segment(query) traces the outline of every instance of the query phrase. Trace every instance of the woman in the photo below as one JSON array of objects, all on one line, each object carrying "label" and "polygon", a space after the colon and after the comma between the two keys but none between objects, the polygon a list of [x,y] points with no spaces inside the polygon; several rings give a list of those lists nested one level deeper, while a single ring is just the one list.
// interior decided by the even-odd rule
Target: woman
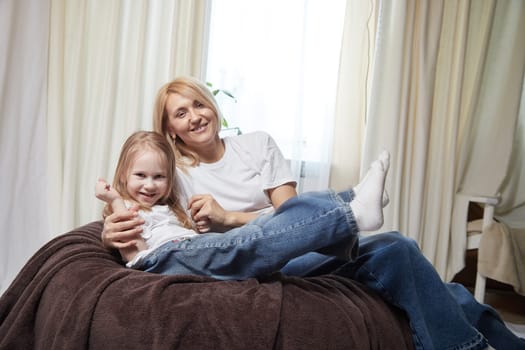
[{"label": "woman", "polygon": [[202,275],[224,280],[233,279],[238,280],[270,274],[280,269],[294,257],[322,249],[327,253],[345,253],[340,259],[353,260],[357,252],[357,235],[359,229],[372,230],[382,226],[382,211],[381,202],[390,157],[386,151],[372,164],[369,175],[360,185],[363,189],[350,203],[343,199],[349,197],[345,191],[338,193],[327,191],[310,192],[290,198],[273,213],[261,215],[249,223],[222,233],[197,234],[185,210],[181,207],[175,179],[176,160],[170,145],[161,134],[151,131],[138,131],[129,136],[122,148],[117,165],[112,186],[103,179],[98,180],[95,187],[95,196],[106,203],[104,213],[125,212],[129,206],[134,204],[140,207],[139,214],[144,220],[142,239],[136,246],[119,250],[128,267],[145,271],[173,275],[187,274]]},{"label": "woman", "polygon": [[[158,92],[154,114],[154,129],[167,138],[177,156],[179,170],[177,174],[183,195],[183,203],[187,198],[187,207],[200,232],[220,231],[247,223],[265,211],[276,209],[286,200],[296,195],[295,182],[281,153],[272,138],[263,133],[245,134],[238,137],[221,139],[219,135],[221,114],[211,93],[204,84],[194,78],[179,78],[163,86]],[[312,253],[293,260],[280,270],[285,273],[302,276],[331,272],[362,282],[375,291],[390,303],[404,310],[408,316],[416,348],[421,349],[486,349],[486,337],[491,345],[498,349],[523,349],[524,343],[507,329],[495,311],[488,306],[477,303],[468,290],[459,285],[443,283],[434,268],[422,254],[414,241],[394,232],[359,239],[359,257],[350,263],[320,254]],[[123,215],[111,215],[106,218],[102,237],[105,245],[114,249],[133,245],[141,231],[142,221],[132,209]]]}]

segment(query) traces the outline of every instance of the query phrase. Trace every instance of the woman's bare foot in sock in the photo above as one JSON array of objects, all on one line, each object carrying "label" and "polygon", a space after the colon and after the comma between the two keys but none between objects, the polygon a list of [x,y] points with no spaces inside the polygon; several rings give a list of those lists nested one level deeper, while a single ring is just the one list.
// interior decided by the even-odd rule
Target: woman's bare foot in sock
[{"label": "woman's bare foot in sock", "polygon": [[352,210],[358,227],[360,231],[371,231],[379,229],[383,224],[383,212],[385,193],[384,186],[390,163],[390,156],[387,151],[383,151],[377,160],[372,163],[368,172],[360,183],[354,187],[355,196],[350,205]]},{"label": "woman's bare foot in sock", "polygon": [[[367,177],[369,173],[369,171],[361,181],[361,182],[353,187],[353,190],[356,196],[359,192],[360,192],[362,188],[364,183],[366,183]],[[389,197],[388,193],[385,188],[382,197],[382,208],[386,207],[389,203]],[[388,172],[389,164],[389,159],[390,155],[387,151],[383,151],[380,155],[380,157],[377,161],[381,160],[381,157],[386,157],[385,161],[387,162],[386,168]]]}]

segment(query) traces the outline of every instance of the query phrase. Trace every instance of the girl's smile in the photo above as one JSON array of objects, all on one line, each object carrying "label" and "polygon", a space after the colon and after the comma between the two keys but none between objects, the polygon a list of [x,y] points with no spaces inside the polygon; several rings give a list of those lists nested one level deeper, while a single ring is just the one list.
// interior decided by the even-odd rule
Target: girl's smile
[{"label": "girl's smile", "polygon": [[158,152],[148,149],[137,154],[128,175],[127,182],[127,188],[128,192],[133,199],[140,204],[149,207],[159,203],[162,199],[166,197],[168,189],[168,181],[166,171],[166,163],[164,158],[160,156]]}]

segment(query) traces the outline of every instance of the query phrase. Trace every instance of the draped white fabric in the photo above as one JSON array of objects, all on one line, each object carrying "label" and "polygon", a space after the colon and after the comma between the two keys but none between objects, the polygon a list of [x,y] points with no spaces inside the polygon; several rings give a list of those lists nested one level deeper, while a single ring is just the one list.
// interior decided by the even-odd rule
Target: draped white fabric
[{"label": "draped white fabric", "polygon": [[2,216],[0,285],[3,290],[31,254],[52,236],[100,218],[102,206],[93,196],[95,180],[102,176],[110,181],[123,140],[134,130],[151,128],[154,95],[160,86],[178,75],[201,76],[206,39],[209,1],[146,1],[65,0],[29,1],[8,0],[0,2],[2,56],[1,133],[2,170],[12,169],[7,180],[2,182],[3,204]]},{"label": "draped white fabric", "polygon": [[48,238],[46,200],[46,103],[47,45],[50,1],[9,0],[0,2],[0,99],[0,168],[3,174],[0,189],[2,197],[0,213],[1,232],[0,237],[0,290],[5,288],[25,262]]},{"label": "draped white fabric", "polygon": [[[514,145],[506,177],[499,189],[501,193],[502,201],[498,207],[496,212],[496,216],[511,228],[518,228],[525,229],[525,102],[525,84],[522,88],[521,103],[515,130]],[[525,259],[525,252],[522,253]]]},{"label": "draped white fabric", "polygon": [[[361,23],[361,40],[366,40],[366,30],[372,30],[375,40],[368,66],[357,58],[342,63],[353,63],[353,71],[348,67],[341,69],[339,93],[340,113],[356,112],[360,117],[352,127],[359,130],[366,119],[365,136],[362,152],[361,174],[383,147],[391,151],[392,165],[387,182],[391,203],[385,210],[385,224],[381,231],[398,230],[418,241],[424,254],[429,258],[443,278],[450,279],[464,266],[466,210],[456,193],[463,191],[483,195],[495,195],[509,170],[520,166],[523,154],[514,157],[513,166],[509,167],[516,119],[522,91],[524,63],[522,34],[525,15],[522,1],[408,1],[379,1],[377,6],[369,5],[377,22]],[[340,133],[348,132],[348,116],[338,115],[336,129]],[[506,181],[507,191],[521,193],[518,181]],[[350,142],[341,143],[342,136],[334,145],[334,149],[342,149],[343,158]],[[355,42],[345,41],[346,49],[355,54]],[[331,186],[341,187],[339,179],[333,173]],[[363,90],[368,92],[365,97],[354,97]],[[351,102],[341,101],[345,96],[353,96]],[[348,79],[358,79],[360,83],[349,83]],[[335,158],[332,167],[343,161]],[[370,76],[368,80],[365,72],[368,68]],[[366,99],[366,108],[360,107]],[[347,164],[353,163],[347,155]]]},{"label": "draped white fabric", "polygon": [[271,0],[265,1],[223,0],[213,3],[210,31],[210,45],[206,78],[215,87],[231,91],[236,98],[236,104],[222,94],[217,97],[230,127],[238,127],[244,133],[257,130],[264,130],[272,135],[287,158],[291,160],[292,170],[298,181],[298,191],[325,189],[328,185],[330,165],[335,97],[336,93],[339,54],[344,16],[345,1],[338,0],[290,1]]},{"label": "draped white fabric", "polygon": [[[469,34],[482,45],[478,52],[468,52],[479,61],[478,70],[471,81],[478,90],[473,96],[463,132],[463,136],[457,167],[456,188],[458,192],[488,195],[502,194],[502,207],[496,212],[511,217],[523,210],[519,208],[519,202],[525,203],[525,192],[519,181],[508,181],[517,179],[518,173],[522,168],[523,151],[519,143],[523,138],[523,130],[514,128],[518,125],[520,106],[525,102],[522,98],[525,69],[525,42],[522,37],[525,32],[525,2],[508,0],[506,1],[493,1],[484,3],[473,1],[469,13],[470,18],[477,26],[470,28]],[[465,206],[460,195],[455,197],[454,212],[447,260],[440,265],[447,264],[446,279],[451,279],[464,265],[464,259],[462,255],[466,245],[465,230]],[[525,229],[525,223],[523,218],[517,228]]]},{"label": "draped white fabric", "polygon": [[331,165],[330,172],[330,187],[339,190],[344,190],[351,184],[359,183],[361,159],[365,130],[365,124],[369,94],[368,88],[368,81],[372,63],[373,52],[375,47],[376,21],[377,4],[373,1],[352,0],[347,2],[344,25],[336,101],[335,122]]},{"label": "draped white fabric", "polygon": [[[489,106],[485,105],[480,110],[488,120],[477,126],[478,133],[486,137],[476,137],[477,144],[476,149],[480,154],[477,166],[483,168],[492,167],[494,162],[488,160],[493,157],[501,157],[501,152],[512,147],[511,156],[505,158],[507,166],[493,185],[498,185],[497,191],[501,194],[501,201],[496,208],[496,218],[504,224],[501,232],[496,231],[484,236],[480,244],[478,269],[485,276],[512,285],[517,292],[525,295],[525,98],[525,44],[518,33],[525,33],[525,4],[521,3],[521,7],[504,4],[495,8],[496,13],[500,13],[493,25],[498,35],[492,42],[492,49],[488,62],[497,62],[498,67],[487,64],[489,73],[487,79],[493,87],[498,88],[497,92],[486,91],[486,94],[493,94],[500,97],[499,102]],[[489,147],[487,137],[494,141],[493,132],[506,137]],[[501,115],[517,116],[515,125],[509,117],[505,128],[505,123],[500,123]],[[512,69],[501,72],[499,68],[501,61],[493,57],[505,58],[504,64]],[[484,183],[474,182],[473,186],[479,186],[471,191],[485,190]],[[498,37],[503,34],[508,40],[501,42]],[[488,190],[494,190],[493,186]],[[502,162],[502,167],[506,164]]]},{"label": "draped white fabric", "polygon": [[178,75],[192,75],[199,76],[202,65],[202,47],[204,32],[205,2],[171,1],[78,1],[56,0],[52,2],[50,44],[48,128],[50,185],[49,206],[52,232],[65,231],[100,217],[101,203],[93,199],[94,183],[100,175],[110,181],[122,143],[132,131],[152,128],[152,115],[155,93],[161,85]]},{"label": "draped white fabric", "polygon": [[0,235],[0,290],[4,290],[25,262],[49,237],[47,228],[46,190],[46,100],[49,12],[49,1],[13,0],[0,1],[0,90],[0,168],[3,174],[0,184],[0,191],[2,198],[0,206],[0,221],[2,229]]}]

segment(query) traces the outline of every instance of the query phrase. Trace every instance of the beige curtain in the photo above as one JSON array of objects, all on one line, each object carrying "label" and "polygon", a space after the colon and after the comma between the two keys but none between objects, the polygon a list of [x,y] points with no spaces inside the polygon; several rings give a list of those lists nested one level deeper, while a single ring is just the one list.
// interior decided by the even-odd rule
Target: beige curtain
[{"label": "beige curtain", "polygon": [[515,291],[525,295],[525,160],[525,102],[525,89],[522,88],[520,111],[515,131],[513,150],[506,177],[500,189],[502,200],[496,211],[496,218],[503,224],[493,225],[490,234],[484,235],[481,241],[478,256],[478,268],[481,274],[490,278],[512,285]]},{"label": "beige curtain", "polygon": [[[464,266],[466,215],[461,222],[462,233],[457,231],[458,219],[453,213],[462,212],[456,193],[463,191],[474,191],[478,194],[495,194],[505,176],[511,153],[514,126],[523,76],[522,27],[524,5],[520,0],[446,1],[371,1],[366,4],[373,11],[367,26],[361,22],[360,31],[344,41],[338,99],[339,103],[334,150],[334,165],[331,185],[338,188],[348,184],[343,175],[346,171],[354,179],[357,169],[364,173],[383,147],[391,152],[392,164],[387,183],[391,202],[385,211],[385,224],[381,231],[397,230],[417,240],[424,254],[429,258],[443,278],[449,279]],[[359,150],[360,131],[365,124],[363,148]],[[365,42],[367,49],[355,50],[358,39]],[[367,41],[367,29],[373,32],[374,42]],[[359,23],[348,23],[352,16],[347,14],[347,26],[359,26]],[[337,170],[342,163],[346,167],[340,175]],[[361,165],[354,160],[361,158]],[[356,3],[349,1],[355,9]]]},{"label": "beige curtain", "polygon": [[347,189],[350,184],[358,183],[360,176],[360,165],[365,126],[365,119],[368,94],[367,87],[373,53],[377,10],[375,1],[349,0],[346,6],[345,18],[340,60],[339,75],[336,100],[332,156],[330,174],[330,187],[339,190]]},{"label": "beige curtain", "polygon": [[[516,94],[519,83],[519,75],[508,80],[513,86],[509,103],[513,103],[513,107],[508,113],[514,113],[518,97],[520,102],[517,124],[516,122],[512,151],[505,178],[499,189],[501,196],[501,201],[496,208],[496,217],[500,224],[492,225],[487,233],[482,236],[478,253],[478,270],[482,275],[513,286],[514,290],[519,293],[525,295],[525,160],[525,90],[522,81],[521,98]],[[523,72],[523,62],[516,61],[515,73],[520,71],[520,65]],[[525,30],[523,20],[525,16],[522,11],[521,20],[521,32]],[[510,55],[520,56],[519,51],[511,50]],[[520,22],[512,21],[505,25],[516,24]],[[509,20],[517,17],[508,16]],[[521,41],[517,41],[520,47]]]},{"label": "beige curtain", "polygon": [[200,77],[202,73],[203,51],[206,46],[207,20],[209,6],[208,1],[167,1],[76,0],[51,0],[51,20],[49,70],[48,138],[49,210],[52,232],[59,233],[101,217],[102,204],[93,197],[94,183],[100,175],[111,181],[121,145],[130,132],[140,129],[152,129],[151,119],[155,93],[160,86],[177,75],[192,75]]},{"label": "beige curtain", "polygon": [[0,159],[0,168],[2,172],[2,179],[0,183],[0,226],[0,293],[3,293],[23,265],[32,254],[50,238],[47,229],[46,190],[46,101],[49,13],[50,1],[14,0],[1,0],[0,5],[0,82]]},{"label": "beige curtain", "polygon": [[[479,52],[484,61],[480,63],[476,82],[478,89],[476,99],[472,100],[471,108],[466,115],[467,119],[462,135],[463,139],[458,164],[456,186],[457,192],[470,194],[493,195],[502,192],[502,208],[498,211],[510,213],[516,206],[515,195],[520,196],[523,203],[523,189],[518,182],[504,181],[513,177],[512,173],[521,168],[520,155],[518,141],[522,136],[515,132],[522,98],[523,78],[525,70],[525,43],[522,37],[525,30],[525,3],[518,0],[472,2],[470,14],[478,20],[479,27],[472,27],[470,35],[479,38],[480,32],[484,42],[484,50]],[[459,195],[455,198],[450,246],[448,260],[446,279],[451,279],[464,265],[463,251],[466,245],[465,230],[466,206]]]}]

